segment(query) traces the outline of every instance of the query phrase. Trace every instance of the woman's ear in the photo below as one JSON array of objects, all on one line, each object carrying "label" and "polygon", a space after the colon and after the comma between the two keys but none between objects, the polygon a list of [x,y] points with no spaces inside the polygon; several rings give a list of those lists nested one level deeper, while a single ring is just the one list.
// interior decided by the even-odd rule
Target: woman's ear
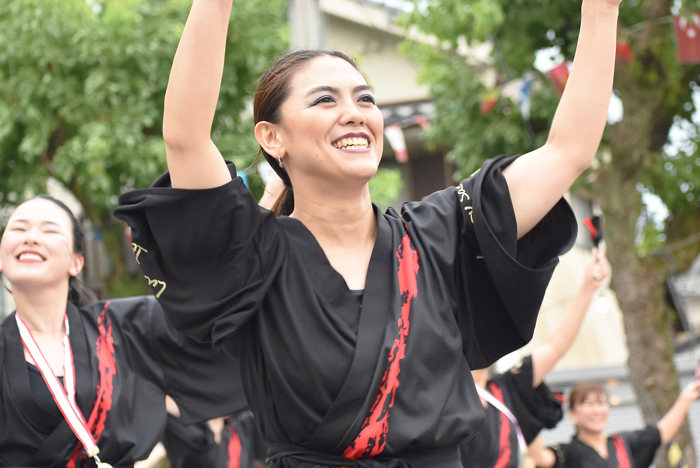
[{"label": "woman's ear", "polygon": [[266,121],[262,121],[255,125],[255,135],[256,139],[264,151],[269,155],[277,159],[285,156],[286,151],[280,137],[278,125]]},{"label": "woman's ear", "polygon": [[575,410],[573,410],[569,409],[568,414],[569,419],[571,420],[575,427],[576,425],[577,427],[578,419],[578,415],[577,415]]},{"label": "woman's ear", "polygon": [[70,276],[77,277],[84,265],[84,258],[82,254],[73,254],[73,261],[68,271]]}]

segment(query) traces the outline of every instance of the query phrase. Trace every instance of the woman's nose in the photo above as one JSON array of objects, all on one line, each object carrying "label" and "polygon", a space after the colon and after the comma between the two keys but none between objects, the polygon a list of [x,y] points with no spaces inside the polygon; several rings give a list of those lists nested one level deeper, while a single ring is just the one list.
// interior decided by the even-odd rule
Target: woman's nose
[{"label": "woman's nose", "polygon": [[343,113],[341,119],[341,123],[346,124],[355,124],[360,125],[364,124],[365,119],[364,115],[357,106],[354,102],[350,103],[346,103],[343,108]]}]

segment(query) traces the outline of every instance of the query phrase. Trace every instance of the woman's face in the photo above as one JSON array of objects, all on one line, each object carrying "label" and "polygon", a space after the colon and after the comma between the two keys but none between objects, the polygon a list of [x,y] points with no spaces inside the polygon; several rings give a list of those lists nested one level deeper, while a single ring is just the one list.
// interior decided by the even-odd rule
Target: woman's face
[{"label": "woman's face", "polygon": [[69,276],[77,276],[82,266],[82,255],[73,253],[73,235],[71,219],[63,209],[49,200],[34,199],[21,204],[10,217],[0,243],[0,269],[14,288],[26,285],[50,285],[69,280]]},{"label": "woman's face", "polygon": [[569,411],[570,418],[580,432],[597,433],[604,432],[609,420],[609,402],[605,393],[595,392],[590,392],[582,401],[575,405],[574,409]]},{"label": "woman's face", "polygon": [[274,156],[282,155],[285,166],[294,183],[299,178],[294,175],[302,173],[325,180],[346,180],[350,179],[368,181],[375,173],[382,155],[383,143],[383,116],[374,101],[373,92],[360,72],[342,58],[322,56],[309,61],[292,76],[289,96],[281,106],[281,119],[277,127],[281,151]]}]

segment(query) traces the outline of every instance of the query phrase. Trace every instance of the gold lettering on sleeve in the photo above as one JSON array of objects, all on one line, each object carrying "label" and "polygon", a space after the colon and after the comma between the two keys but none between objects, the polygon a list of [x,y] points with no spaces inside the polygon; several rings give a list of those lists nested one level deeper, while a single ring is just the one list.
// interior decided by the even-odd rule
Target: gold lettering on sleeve
[{"label": "gold lettering on sleeve", "polygon": [[144,275],[144,277],[147,281],[150,287],[158,287],[159,285],[163,285],[159,292],[155,294],[155,298],[159,298],[165,290],[167,286],[165,282],[159,280],[153,279],[153,280],[149,278],[149,277]]},{"label": "gold lettering on sleeve", "polygon": [[468,212],[471,222],[474,223],[473,216],[473,207],[468,206],[468,207],[463,208],[466,209],[464,210]]},{"label": "gold lettering on sleeve", "polygon": [[133,252],[135,253],[135,258],[138,264],[140,264],[139,257],[141,252],[149,253],[147,252],[149,251],[140,246],[134,243],[132,243]]},{"label": "gold lettering on sleeve", "polygon": [[472,199],[470,197],[465,190],[462,183],[458,187],[458,195],[460,198],[460,202],[463,202],[466,196],[467,201],[468,200]]}]

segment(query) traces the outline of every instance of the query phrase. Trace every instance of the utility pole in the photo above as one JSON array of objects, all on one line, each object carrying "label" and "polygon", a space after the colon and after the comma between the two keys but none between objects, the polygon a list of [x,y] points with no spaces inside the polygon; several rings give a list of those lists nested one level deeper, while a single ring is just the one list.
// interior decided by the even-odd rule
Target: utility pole
[{"label": "utility pole", "polygon": [[319,0],[288,0],[288,6],[290,29],[290,45],[292,50],[303,49],[321,49],[325,48],[324,18],[320,9]]}]

